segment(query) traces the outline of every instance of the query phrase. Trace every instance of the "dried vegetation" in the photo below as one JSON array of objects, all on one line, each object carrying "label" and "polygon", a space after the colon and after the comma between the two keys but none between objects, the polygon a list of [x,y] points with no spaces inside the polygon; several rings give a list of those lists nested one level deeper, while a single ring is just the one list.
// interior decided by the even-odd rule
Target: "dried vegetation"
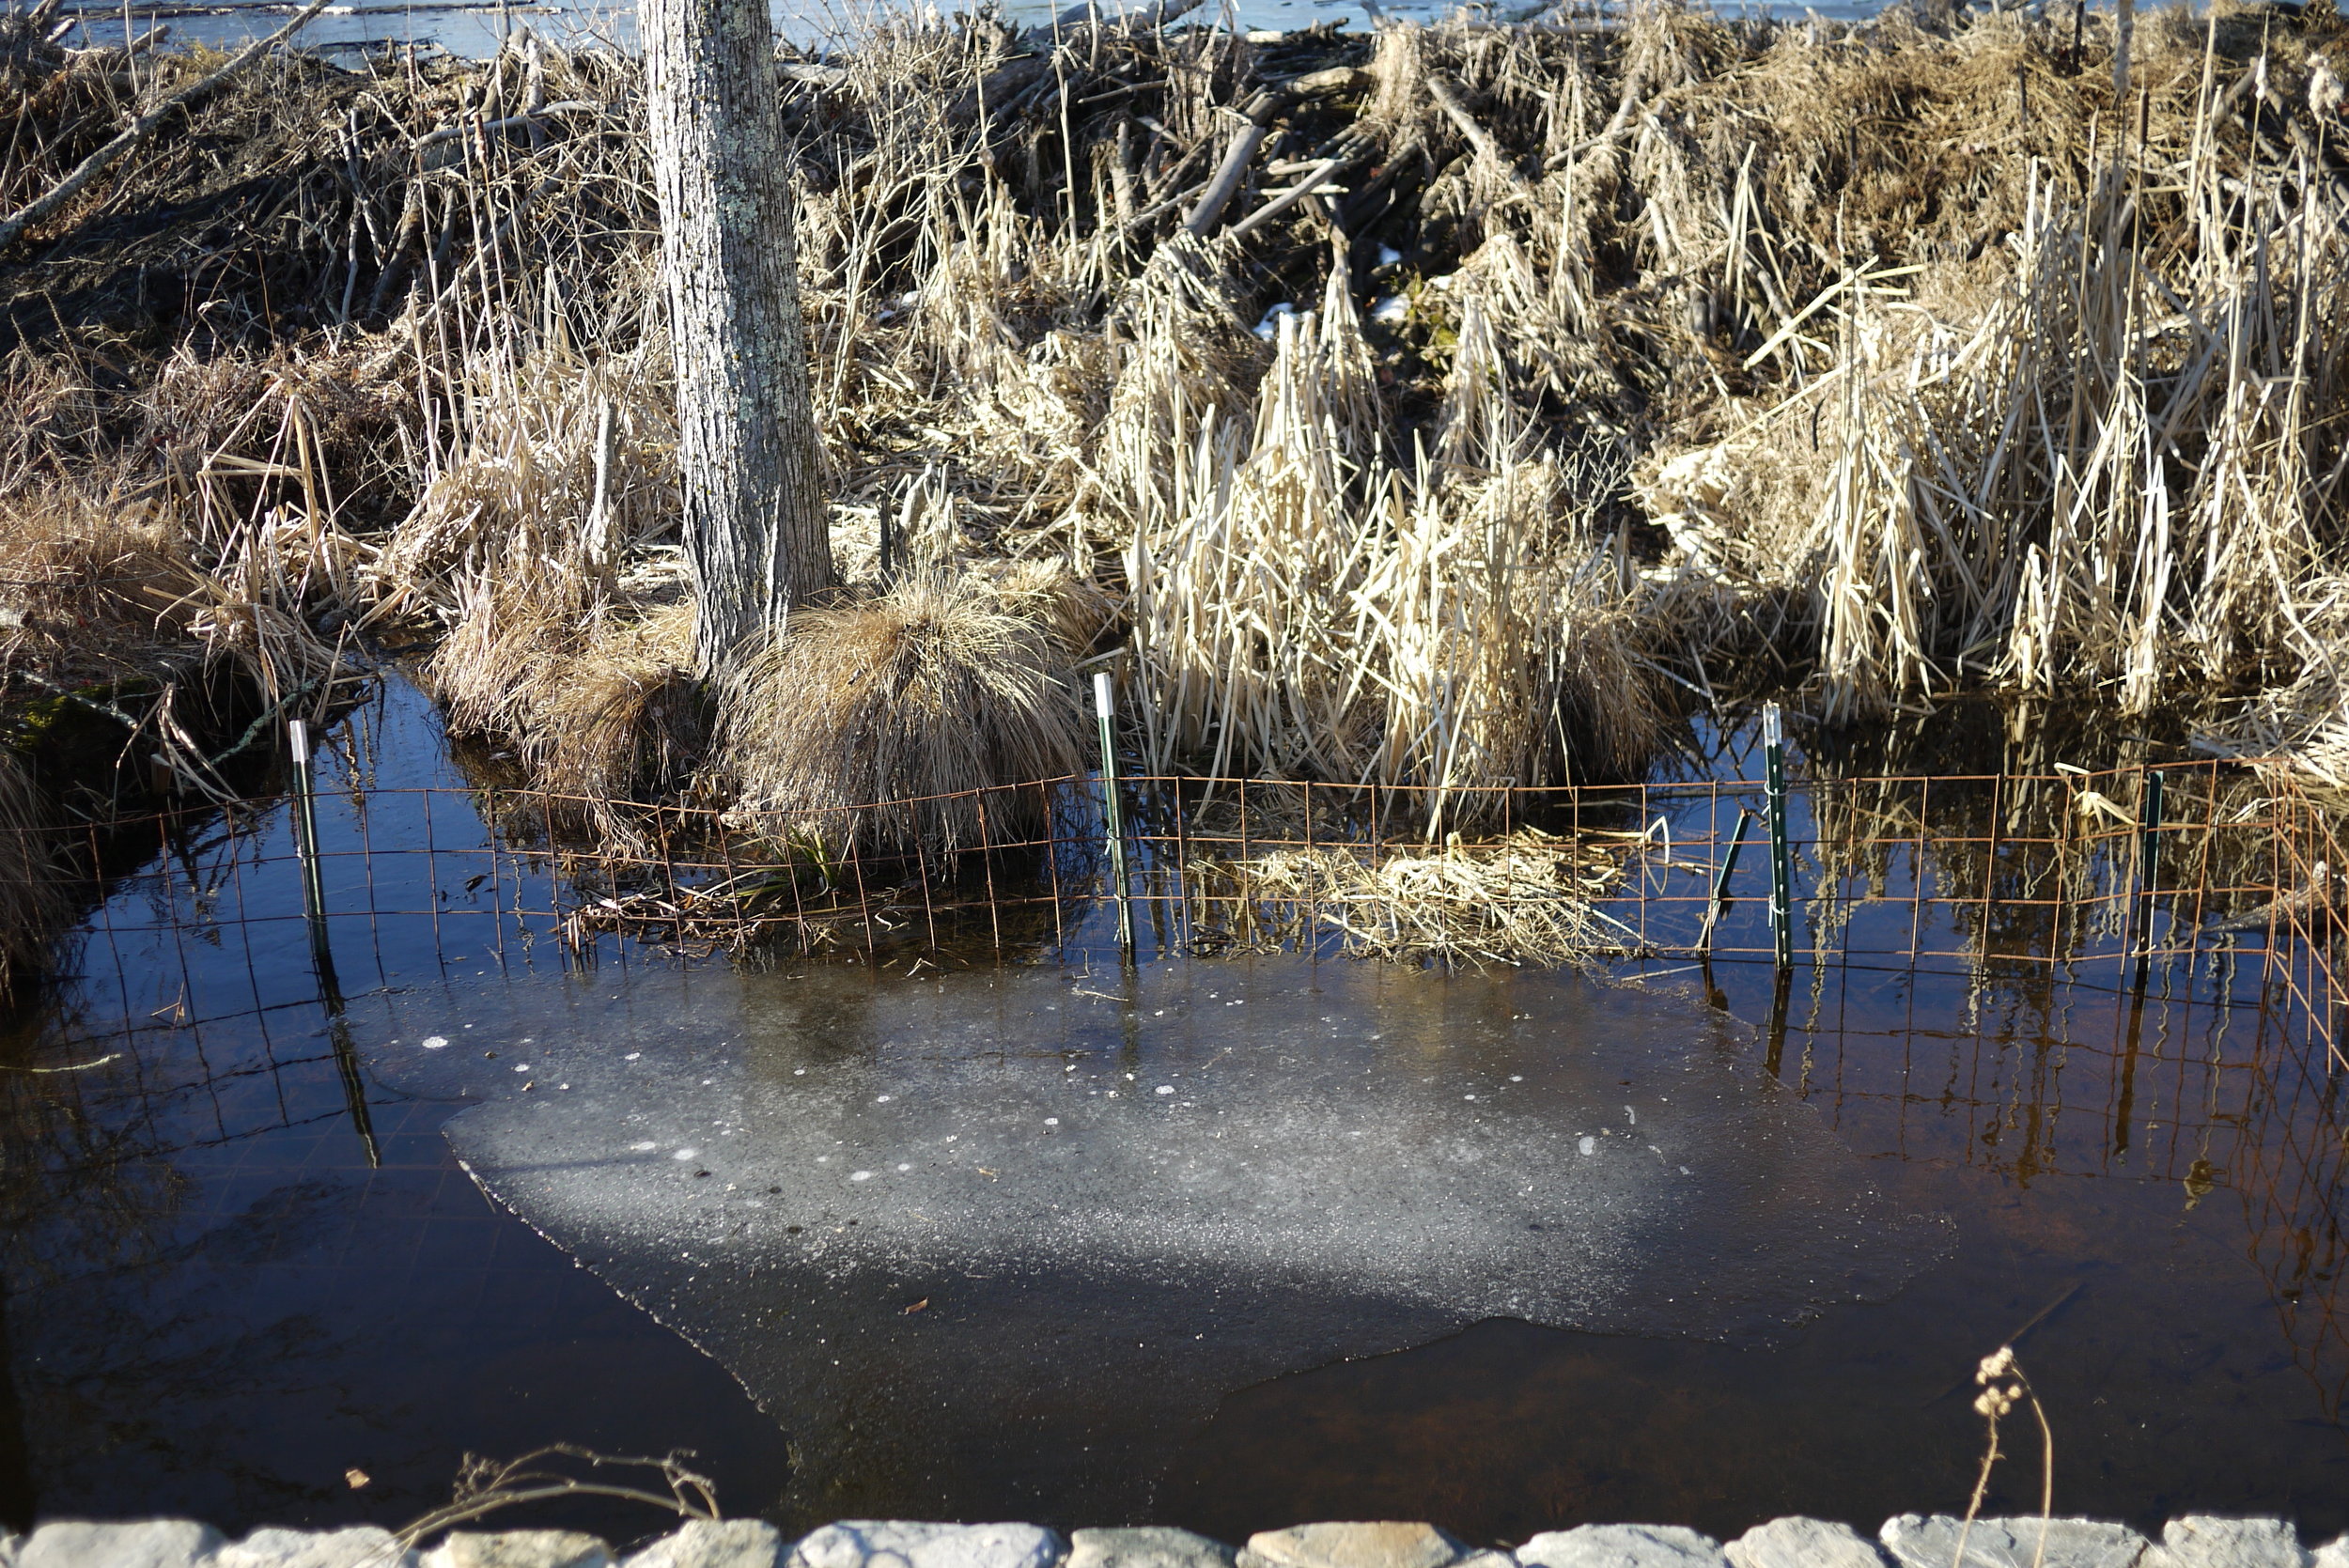
[{"label": "dried vegetation", "polygon": [[[1024,34],[991,16],[887,18],[779,72],[797,150],[802,268],[845,593],[722,692],[692,683],[636,65],[522,34],[487,63],[381,56],[356,71],[289,54],[256,70],[0,258],[8,396],[0,599],[10,692],[87,682],[99,663],[235,659],[273,694],[319,681],[341,628],[420,649],[456,725],[502,739],[592,828],[624,837],[629,796],[735,808],[787,835],[841,806],[1073,770],[1083,733],[1071,675],[1120,643],[1135,746],[1152,769],[1431,786],[1420,834],[1476,828],[1505,786],[1639,775],[1679,705],[1797,683],[1829,723],[1911,710],[1964,686],[2057,694],[2092,686],[2124,713],[2191,705],[2215,749],[2296,750],[2313,770],[2349,778],[2349,572],[2341,517],[2349,231],[2341,23],[2327,7],[2151,12],[2123,49],[2109,13],[1999,11],[1944,23],[1901,5],[1862,24],[1740,19],[1642,0],[1627,11],[1244,37],[1158,11]],[[147,52],[59,49],[18,28],[0,91],[23,129],[0,168],[0,209],[17,206],[201,60]],[[914,806],[864,831],[943,846],[974,842],[976,822]]]}]

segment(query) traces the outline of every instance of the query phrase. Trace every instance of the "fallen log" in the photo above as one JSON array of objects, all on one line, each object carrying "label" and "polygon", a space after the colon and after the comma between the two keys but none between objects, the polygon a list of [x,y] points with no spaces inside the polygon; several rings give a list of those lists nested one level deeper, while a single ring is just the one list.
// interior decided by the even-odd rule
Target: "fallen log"
[{"label": "fallen log", "polygon": [[1233,237],[1243,236],[1272,221],[1342,172],[1369,160],[1377,150],[1374,146],[1363,143],[1346,147],[1318,163],[1293,187],[1269,200],[1233,227]]},{"label": "fallen log", "polygon": [[1184,225],[1195,238],[1210,233],[1246,177],[1248,167],[1269,132],[1271,125],[1299,101],[1342,91],[1356,85],[1366,73],[1344,66],[1312,73],[1260,89],[1238,112],[1243,122],[1199,203]]}]

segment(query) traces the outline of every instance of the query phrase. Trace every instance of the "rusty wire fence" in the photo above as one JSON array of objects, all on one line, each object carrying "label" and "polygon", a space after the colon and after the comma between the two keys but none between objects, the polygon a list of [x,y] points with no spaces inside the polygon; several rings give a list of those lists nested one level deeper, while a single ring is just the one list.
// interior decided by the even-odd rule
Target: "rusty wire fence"
[{"label": "rusty wire fence", "polygon": [[[534,790],[320,788],[316,887],[335,948],[367,950],[396,924],[403,941],[498,956],[549,943],[581,962],[656,949],[665,954],[979,952],[1103,943],[1121,896],[1132,911],[1141,955],[1274,947],[1359,951],[1346,939],[1403,930],[1415,908],[1458,933],[1464,961],[1514,962],[1509,922],[1525,911],[1574,910],[1568,956],[1603,963],[1674,956],[1769,960],[1763,783],[1739,779],[1486,791],[1472,829],[1443,827],[1458,800],[1435,789],[1165,776],[1123,781],[1125,885],[1115,884],[1098,780],[1075,776],[922,800],[782,816],[603,802]],[[1859,961],[2123,978],[2221,952],[2260,951],[2298,1004],[2319,1014],[2335,1004],[2334,941],[2341,903],[2333,815],[2285,775],[2237,765],[2201,762],[2102,772],[1809,779],[1794,784],[1788,815],[1795,957],[1799,964]],[[58,876],[86,899],[90,867],[146,863],[110,885],[146,890],[145,913],[125,928],[121,899],[100,902],[94,929],[203,932],[229,923],[277,925],[292,949],[304,934],[303,854],[279,800],[204,815],[161,816],[85,829]]]},{"label": "rusty wire fence", "polygon": [[[1985,1166],[2013,1180],[2115,1180],[2228,1193],[2243,1205],[2248,1256],[2289,1309],[2280,1327],[2334,1411],[2349,1404],[2349,1135],[2341,1097],[2339,828],[2329,804],[2270,770],[2201,762],[2165,767],[2157,822],[2146,768],[2015,775],[1798,778],[1789,800],[1795,963],[1773,966],[1760,782],[1731,778],[1492,794],[1475,831],[1428,832],[1458,804],[1419,790],[1184,778],[1134,778],[1120,792],[1137,958],[1266,950],[1360,953],[1400,925],[1397,893],[1440,907],[1470,964],[1507,965],[1507,924],[1569,906],[1573,960],[1630,983],[1700,987],[1754,1026],[1755,1063],[1821,1108],[1863,1153]],[[283,800],[87,832],[74,860],[110,872],[70,884],[84,901],[27,1063],[57,1076],[0,1075],[0,1087],[78,1150],[60,1172],[118,1169],[117,1154],[231,1148],[272,1129],[351,1126],[372,1152],[409,1124],[366,1069],[371,998],[574,974],[606,986],[635,964],[859,962],[882,985],[944,969],[1024,960],[1115,965],[1117,911],[1099,781],[1081,776],[791,822],[649,807],[595,825],[596,803],[507,789],[373,789],[352,765],[321,784],[317,882],[334,977],[322,986],[309,945],[302,859]],[[938,848],[888,848],[910,830]]]}]

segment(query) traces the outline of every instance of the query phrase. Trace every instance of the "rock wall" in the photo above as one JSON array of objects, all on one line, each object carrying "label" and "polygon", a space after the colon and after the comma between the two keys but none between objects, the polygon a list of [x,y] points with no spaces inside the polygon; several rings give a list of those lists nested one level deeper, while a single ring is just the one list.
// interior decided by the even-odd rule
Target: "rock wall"
[{"label": "rock wall", "polygon": [[1473,1548],[1428,1524],[1319,1523],[1258,1533],[1240,1548],[1169,1528],[1077,1529],[1069,1538],[1034,1525],[848,1521],[828,1525],[795,1543],[761,1520],[696,1521],[625,1554],[592,1535],[559,1530],[454,1531],[428,1548],[404,1547],[387,1531],[371,1526],[324,1531],[264,1529],[232,1544],[208,1526],[181,1520],[46,1523],[28,1537],[0,1536],[0,1568],[2349,1568],[2349,1535],[2310,1550],[2285,1521],[2190,1516],[2170,1521],[2156,1544],[2126,1527],[2080,1519],[1998,1518],[1967,1522],[1949,1515],[1905,1514],[1886,1522],[1873,1542],[1845,1525],[1793,1516],[1768,1522],[1726,1544],[1674,1526],[1594,1525],[1539,1534],[1512,1551]]}]

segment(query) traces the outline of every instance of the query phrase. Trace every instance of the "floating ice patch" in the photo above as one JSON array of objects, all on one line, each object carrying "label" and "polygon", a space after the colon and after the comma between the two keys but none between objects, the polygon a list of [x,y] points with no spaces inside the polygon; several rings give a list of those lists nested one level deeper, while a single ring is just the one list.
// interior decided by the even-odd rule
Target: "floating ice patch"
[{"label": "floating ice patch", "polygon": [[[630,977],[625,1005],[577,1016],[581,1035],[643,1048],[651,1064],[625,1069],[607,1054],[573,1066],[571,1094],[530,1095],[493,1062],[385,1052],[381,1067],[478,1098],[447,1133],[477,1181],[628,1296],[724,1362],[785,1427],[799,1454],[787,1508],[955,1518],[998,1503],[956,1456],[1018,1440],[1035,1512],[1097,1517],[1147,1511],[1152,1479],[1225,1393],[1283,1373],[1419,1344],[1488,1317],[1608,1332],[1763,1338],[1834,1301],[1889,1295],[1944,1245],[1946,1226],[1900,1212],[1819,1116],[1766,1079],[1731,1070],[1748,1037],[1693,1002],[1552,977],[1444,975],[1269,959],[1161,964],[1070,993],[1067,972],[1044,965],[893,983],[865,971]],[[642,1130],[685,1161],[712,1126],[729,1134],[726,1178],[767,1203],[760,1211],[609,1152],[614,1125]],[[1706,1152],[1693,1177],[1661,1158],[1596,1160],[1593,1126],[1623,1126],[1625,1083],[1651,1104],[1639,1141]],[[1206,1000],[1249,1003],[1244,1039]],[[1053,1126],[1080,1087],[1092,1114]],[[1460,1081],[1511,1086],[1466,1100]]]},{"label": "floating ice patch", "polygon": [[1279,320],[1285,316],[1297,315],[1296,306],[1292,303],[1283,302],[1276,303],[1269,308],[1253,330],[1260,339],[1270,342],[1277,335]]},{"label": "floating ice patch", "polygon": [[1389,295],[1376,302],[1370,312],[1371,319],[1380,324],[1392,327],[1402,325],[1408,318],[1410,307],[1409,301],[1402,295]]},{"label": "floating ice patch", "polygon": [[446,1037],[436,1034],[425,1037],[420,1043],[423,1049],[432,1050],[445,1048],[449,1043]]}]

